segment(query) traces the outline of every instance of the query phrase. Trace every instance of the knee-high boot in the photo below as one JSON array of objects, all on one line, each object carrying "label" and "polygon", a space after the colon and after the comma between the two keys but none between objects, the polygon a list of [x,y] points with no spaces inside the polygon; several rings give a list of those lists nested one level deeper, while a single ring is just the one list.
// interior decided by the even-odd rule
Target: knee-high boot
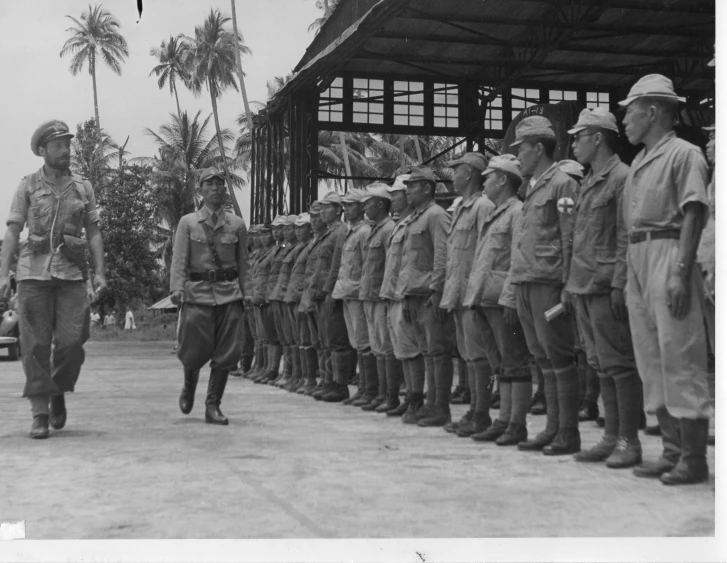
[{"label": "knee-high boot", "polygon": [[199,370],[192,370],[185,367],[184,370],[184,382],[183,389],[179,398],[179,403],[180,409],[183,414],[189,414],[193,407],[194,401],[194,397],[199,378]]},{"label": "knee-high boot", "polygon": [[518,444],[518,449],[522,451],[539,451],[552,442],[558,432],[559,424],[558,390],[555,374],[548,360],[543,359],[537,362],[543,375],[543,384],[545,401],[547,405],[546,418],[546,428],[533,439]]},{"label": "knee-high boot", "polygon": [[[355,394],[342,402],[345,405],[352,405],[356,402],[362,400],[365,394],[366,388],[366,374],[364,364],[361,358],[361,352],[356,352],[357,359],[357,363],[359,367],[358,382],[358,387]],[[354,405],[359,407],[360,405]]]},{"label": "knee-high boot", "polygon": [[222,413],[220,409],[221,400],[223,396],[228,377],[228,370],[212,369],[210,375],[206,400],[205,421],[212,424],[226,425],[230,422]]},{"label": "knee-high boot", "polygon": [[[362,406],[361,409],[365,411],[376,411],[377,408],[386,402],[386,393],[387,377],[386,370],[387,366],[385,358],[382,356],[376,356],[371,353],[370,355],[375,363],[376,379],[377,377],[378,386],[375,397],[367,404]],[[369,373],[369,369],[367,367],[367,373]]]},{"label": "knee-high boot", "polygon": [[403,378],[403,374],[401,362],[392,355],[384,358],[385,362],[386,376],[386,401],[376,409],[376,412],[385,413],[395,409],[400,405],[399,395],[399,391]]}]

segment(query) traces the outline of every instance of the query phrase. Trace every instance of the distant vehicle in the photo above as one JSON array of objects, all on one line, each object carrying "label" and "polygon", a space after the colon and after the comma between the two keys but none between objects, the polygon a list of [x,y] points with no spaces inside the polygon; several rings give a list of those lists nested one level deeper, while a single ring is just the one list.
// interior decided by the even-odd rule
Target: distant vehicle
[{"label": "distant vehicle", "polygon": [[[11,361],[15,361],[19,359],[21,354],[21,344],[18,319],[19,319],[16,309],[16,293],[12,291],[12,296],[8,299],[0,297],[0,349],[7,348],[8,352],[8,356]],[[13,291],[15,288],[14,278],[11,283]]]}]

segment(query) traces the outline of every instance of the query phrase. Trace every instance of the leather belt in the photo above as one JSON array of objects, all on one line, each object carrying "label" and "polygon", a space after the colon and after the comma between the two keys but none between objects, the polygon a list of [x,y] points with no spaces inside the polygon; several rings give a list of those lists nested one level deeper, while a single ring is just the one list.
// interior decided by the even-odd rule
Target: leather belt
[{"label": "leather belt", "polygon": [[650,240],[669,239],[680,239],[680,230],[674,230],[650,231],[637,231],[629,233],[629,243],[634,244]]},{"label": "leather belt", "polygon": [[221,270],[209,270],[205,272],[189,272],[189,281],[204,281],[213,282],[232,281],[238,279],[238,272],[234,269],[225,269]]}]

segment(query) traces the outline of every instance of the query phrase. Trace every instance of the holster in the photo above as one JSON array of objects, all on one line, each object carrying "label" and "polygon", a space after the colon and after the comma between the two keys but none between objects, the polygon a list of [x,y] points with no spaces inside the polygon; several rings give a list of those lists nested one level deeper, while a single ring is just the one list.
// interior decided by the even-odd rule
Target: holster
[{"label": "holster", "polygon": [[63,243],[60,248],[61,252],[80,269],[84,280],[87,280],[88,260],[87,262],[86,252],[88,247],[87,243],[83,238],[64,234],[63,237]]}]

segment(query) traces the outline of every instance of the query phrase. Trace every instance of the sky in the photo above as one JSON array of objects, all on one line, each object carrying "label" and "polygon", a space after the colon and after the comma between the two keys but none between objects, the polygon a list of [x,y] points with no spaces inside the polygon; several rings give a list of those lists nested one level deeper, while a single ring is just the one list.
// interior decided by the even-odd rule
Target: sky
[{"label": "sky", "polygon": [[[90,2],[77,0],[33,0],[24,2],[0,2],[0,68],[5,85],[0,94],[2,113],[0,151],[5,180],[0,187],[0,232],[4,233],[4,225],[15,190],[22,177],[38,169],[43,162],[30,151],[30,137],[39,124],[50,119],[64,120],[74,132],[77,124],[94,117],[92,82],[86,68],[74,77],[69,71],[70,57],[60,58],[60,50],[70,35],[66,30],[74,24],[66,15],[79,18]],[[230,0],[145,0],[140,18],[136,0],[105,0],[101,3],[120,23],[120,33],[126,38],[130,53],[119,77],[102,64],[96,72],[101,126],[120,145],[128,138],[129,158],[155,155],[156,148],[144,129],[157,130],[177,109],[168,86],[159,91],[156,77],[148,75],[156,63],[149,51],[171,36],[182,33],[193,37],[195,26],[201,24],[213,8],[231,16]],[[266,81],[290,73],[315,35],[307,28],[320,14],[313,0],[236,0],[238,28],[252,53],[242,58],[249,101],[267,101]],[[221,127],[237,131],[236,119],[244,110],[241,94],[230,88],[218,101]],[[204,117],[212,112],[209,95],[205,90],[196,98],[181,86],[178,90],[181,108],[193,116],[200,109]],[[238,195],[245,219],[249,217],[249,192],[247,188]]]}]

